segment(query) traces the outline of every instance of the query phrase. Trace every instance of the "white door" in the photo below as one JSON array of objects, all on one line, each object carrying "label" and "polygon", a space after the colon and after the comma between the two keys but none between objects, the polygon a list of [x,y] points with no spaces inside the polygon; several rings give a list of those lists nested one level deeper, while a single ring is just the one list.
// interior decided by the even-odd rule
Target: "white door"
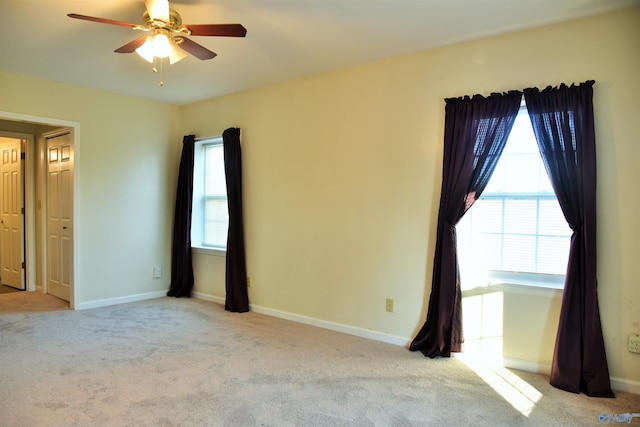
[{"label": "white door", "polygon": [[0,210],[0,274],[2,284],[24,290],[25,284],[23,270],[23,194],[22,190],[23,184],[21,149],[22,141],[18,138],[12,138],[0,137],[0,175],[1,179]]},{"label": "white door", "polygon": [[73,154],[72,135],[68,132],[63,134],[45,138],[47,142],[47,293],[69,302],[73,274],[73,251],[72,238],[73,224],[72,211]]}]

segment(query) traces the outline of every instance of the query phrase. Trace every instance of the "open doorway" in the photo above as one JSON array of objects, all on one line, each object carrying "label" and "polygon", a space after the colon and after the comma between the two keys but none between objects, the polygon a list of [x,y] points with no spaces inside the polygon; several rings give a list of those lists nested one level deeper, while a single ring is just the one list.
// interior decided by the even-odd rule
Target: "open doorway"
[{"label": "open doorway", "polygon": [[[74,171],[77,160],[79,127],[78,123],[11,113],[0,111],[0,136],[18,137],[24,145],[22,203],[22,225],[21,274],[25,290],[52,294],[68,301],[71,309],[77,305],[76,262],[76,235],[73,231],[73,221],[77,218],[76,185],[77,175]],[[3,261],[2,256],[3,242],[0,242],[0,267]],[[3,147],[0,143],[0,155]],[[13,259],[9,264],[14,265]],[[62,162],[67,169],[61,166]]]},{"label": "open doorway", "polygon": [[25,206],[25,181],[26,151],[28,146],[32,148],[34,138],[32,134],[4,132],[0,131],[0,282],[2,286],[2,291],[6,293],[8,287],[17,290],[26,290],[25,257],[25,227],[26,223]]}]

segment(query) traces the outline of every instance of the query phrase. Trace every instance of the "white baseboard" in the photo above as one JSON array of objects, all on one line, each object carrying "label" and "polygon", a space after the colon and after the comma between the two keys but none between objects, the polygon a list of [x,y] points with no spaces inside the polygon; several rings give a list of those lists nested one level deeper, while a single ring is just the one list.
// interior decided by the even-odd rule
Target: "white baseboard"
[{"label": "white baseboard", "polygon": [[611,386],[614,391],[626,392],[640,395],[640,381],[636,381],[614,377],[610,377]]},{"label": "white baseboard", "polygon": [[[504,357],[503,360],[503,367],[508,368],[515,369],[528,372],[544,374],[545,375],[550,375],[551,369],[551,365],[544,364],[520,359]],[[640,394],[640,382],[616,377],[610,377],[610,381],[612,390],[620,392],[626,392],[636,394]]]},{"label": "white baseboard", "polygon": [[[410,338],[392,335],[328,321],[260,306],[254,305],[250,305],[250,309],[255,312],[279,318],[339,332],[400,346],[407,348],[411,341]],[[551,365],[515,358],[504,357],[501,364],[506,368],[515,369],[527,372],[537,373],[549,375],[551,371]],[[640,382],[614,377],[610,377],[611,386],[614,391],[625,392],[640,394]],[[198,292],[193,292],[193,297],[224,305],[225,301],[223,297],[214,296]]]},{"label": "white baseboard", "polygon": [[192,292],[192,297],[216,303],[223,305],[225,304],[225,298],[199,292]]},{"label": "white baseboard", "polygon": [[503,366],[506,368],[515,369],[527,372],[538,373],[546,375],[549,375],[551,371],[551,365],[543,364],[536,362],[521,359],[505,357],[503,359]]},{"label": "white baseboard", "polygon": [[141,294],[131,295],[120,297],[110,298],[85,302],[82,302],[76,305],[75,309],[79,310],[95,308],[108,306],[125,303],[138,301],[157,298],[166,296],[166,290],[158,291]]},{"label": "white baseboard", "polygon": [[256,312],[267,315],[305,324],[330,330],[347,334],[400,346],[408,346],[411,341],[409,338],[379,332],[342,324],[305,316],[273,309],[259,306],[251,305],[251,309]]},{"label": "white baseboard", "polygon": [[[503,357],[502,360],[491,360],[490,363],[494,363],[509,369],[516,369],[520,371],[531,372],[536,374],[551,375],[551,365],[549,365],[542,363],[533,362],[529,360],[518,359],[511,357]],[[640,394],[640,382],[616,377],[610,377],[611,384],[611,388],[615,393],[615,391],[627,393]],[[469,354],[459,353],[454,353],[460,357],[470,356]]]},{"label": "white baseboard", "polygon": [[[251,311],[279,318],[330,330],[400,346],[407,348],[412,339],[393,335],[315,318],[256,305],[250,305]],[[81,303],[75,308],[79,310],[95,308],[125,303],[162,297],[166,296],[166,291],[158,291],[148,293],[98,300]],[[504,357],[501,364],[506,368],[547,375],[551,373],[551,365],[515,358]],[[626,392],[640,395],[640,382],[616,377],[610,377],[611,385],[613,391]],[[199,292],[193,292],[192,297],[224,305],[225,298]]]},{"label": "white baseboard", "polygon": [[[250,310],[258,313],[296,322],[326,329],[347,334],[405,347],[410,343],[410,339],[408,338],[382,333],[352,326],[323,320],[293,313],[278,310],[256,305],[250,304]],[[226,299],[198,292],[193,292],[192,297],[217,303],[224,304]]]}]

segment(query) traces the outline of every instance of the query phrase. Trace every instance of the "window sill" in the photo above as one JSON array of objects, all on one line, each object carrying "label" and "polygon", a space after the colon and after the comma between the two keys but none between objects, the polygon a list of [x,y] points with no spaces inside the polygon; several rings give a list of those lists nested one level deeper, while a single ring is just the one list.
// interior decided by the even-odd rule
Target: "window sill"
[{"label": "window sill", "polygon": [[223,257],[226,256],[226,249],[217,248],[205,247],[200,247],[192,246],[192,253],[197,253]]},{"label": "window sill", "polygon": [[533,273],[521,273],[491,270],[489,274],[491,284],[508,284],[550,289],[563,290],[564,286],[565,276],[561,275],[537,274]]},{"label": "window sill", "polygon": [[501,292],[514,293],[551,298],[562,298],[564,286],[564,276],[560,276],[540,274],[533,274],[515,273],[499,271],[493,271],[489,273],[489,282],[485,285],[480,285],[472,288],[462,289],[463,297],[467,297],[477,295],[494,292]]},{"label": "window sill", "polygon": [[559,289],[551,287],[545,287],[519,284],[505,283],[492,284],[494,283],[483,286],[479,286],[474,288],[462,290],[462,296],[463,298],[497,292],[535,296],[549,298],[556,298],[561,299],[563,294],[563,289]]}]

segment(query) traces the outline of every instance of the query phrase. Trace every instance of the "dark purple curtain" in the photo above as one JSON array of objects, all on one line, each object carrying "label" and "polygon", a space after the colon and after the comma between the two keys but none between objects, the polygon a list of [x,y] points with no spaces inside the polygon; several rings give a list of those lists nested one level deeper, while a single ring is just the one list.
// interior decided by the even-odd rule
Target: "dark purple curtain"
[{"label": "dark purple curtain", "polygon": [[171,281],[167,296],[190,297],[194,282],[194,276],[192,263],[191,242],[190,236],[191,232],[193,185],[194,151],[195,141],[195,135],[188,135],[183,137],[183,146],[179,170],[174,215],[171,269]]},{"label": "dark purple curtain", "polygon": [[242,174],[242,167],[240,137],[240,128],[229,128],[223,132],[223,142],[229,217],[229,222],[226,259],[226,292],[225,309],[232,312],[249,312],[249,302],[248,298],[243,217]]},{"label": "dark purple curtain", "polygon": [[577,86],[553,88],[549,87],[540,92],[537,88],[524,90],[526,104],[543,160],[564,215],[573,231],[559,323],[552,366],[550,383],[558,388],[576,393],[582,391],[589,396],[614,397],[610,387],[610,381],[598,306],[596,270],[596,154],[593,106],[592,102],[594,81],[588,81]]},{"label": "dark purple curtain", "polygon": [[493,94],[489,97],[479,96],[451,99],[446,99],[445,116],[443,173],[431,291],[426,322],[410,345],[410,351],[420,351],[426,356],[433,358],[439,356],[449,357],[451,352],[461,352],[463,340],[460,281],[457,257],[457,240],[455,226],[484,190],[503,150],[518,112],[522,96],[521,92],[514,91],[504,94]]}]

